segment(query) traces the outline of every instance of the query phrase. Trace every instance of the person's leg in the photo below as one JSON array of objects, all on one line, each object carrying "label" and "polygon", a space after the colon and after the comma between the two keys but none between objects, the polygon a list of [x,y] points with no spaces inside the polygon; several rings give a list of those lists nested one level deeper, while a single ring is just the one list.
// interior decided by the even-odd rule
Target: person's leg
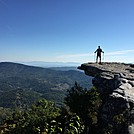
[{"label": "person's leg", "polygon": [[99,62],[101,65],[101,55],[98,57],[100,58],[100,62]]},{"label": "person's leg", "polygon": [[96,64],[98,61],[98,54],[96,58]]}]

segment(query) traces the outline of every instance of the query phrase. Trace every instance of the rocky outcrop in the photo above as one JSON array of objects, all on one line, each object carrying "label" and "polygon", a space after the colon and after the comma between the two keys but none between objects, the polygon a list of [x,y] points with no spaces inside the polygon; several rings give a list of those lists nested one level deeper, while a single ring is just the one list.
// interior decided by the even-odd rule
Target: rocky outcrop
[{"label": "rocky outcrop", "polygon": [[134,66],[133,64],[115,63],[106,63],[106,62],[101,64],[93,63],[87,63],[83,64],[79,67],[78,68],[85,71],[85,74],[94,77],[92,82],[95,87],[100,91],[102,95],[103,105],[102,104],[100,119],[101,117],[101,127],[103,128],[107,128],[111,126],[113,127],[114,131],[114,133],[125,134],[134,134]]}]

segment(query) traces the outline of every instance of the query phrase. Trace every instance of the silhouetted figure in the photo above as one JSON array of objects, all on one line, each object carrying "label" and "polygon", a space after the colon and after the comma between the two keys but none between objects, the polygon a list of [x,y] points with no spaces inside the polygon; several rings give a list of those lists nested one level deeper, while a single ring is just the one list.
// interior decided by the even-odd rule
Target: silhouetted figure
[{"label": "silhouetted figure", "polygon": [[101,63],[101,53],[104,53],[100,47],[99,45],[98,48],[94,53],[97,53],[96,62],[97,64],[98,61],[98,57],[100,59],[99,63]]}]

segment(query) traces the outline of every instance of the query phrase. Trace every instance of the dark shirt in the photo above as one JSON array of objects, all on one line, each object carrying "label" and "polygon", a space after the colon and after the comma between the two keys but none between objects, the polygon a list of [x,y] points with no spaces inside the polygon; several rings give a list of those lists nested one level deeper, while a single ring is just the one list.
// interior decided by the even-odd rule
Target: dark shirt
[{"label": "dark shirt", "polygon": [[97,56],[101,56],[101,52],[103,52],[101,48],[100,50],[99,48],[94,52],[97,52]]}]

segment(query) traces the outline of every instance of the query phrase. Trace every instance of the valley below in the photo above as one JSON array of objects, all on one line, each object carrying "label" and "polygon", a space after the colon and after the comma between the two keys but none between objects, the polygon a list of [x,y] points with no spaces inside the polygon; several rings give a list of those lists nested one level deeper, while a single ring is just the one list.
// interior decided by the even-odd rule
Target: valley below
[{"label": "valley below", "polygon": [[90,89],[92,85],[92,77],[86,76],[84,73],[77,70],[77,67],[62,67],[46,68],[31,66],[26,65],[17,63],[5,62],[1,62],[0,65],[0,107],[9,108],[14,108],[16,107],[23,108],[27,107],[31,105],[36,101],[42,98],[53,101],[58,105],[62,105],[64,101],[64,97],[66,96],[67,90],[71,88],[74,84],[76,82],[85,88],[89,88]]}]

